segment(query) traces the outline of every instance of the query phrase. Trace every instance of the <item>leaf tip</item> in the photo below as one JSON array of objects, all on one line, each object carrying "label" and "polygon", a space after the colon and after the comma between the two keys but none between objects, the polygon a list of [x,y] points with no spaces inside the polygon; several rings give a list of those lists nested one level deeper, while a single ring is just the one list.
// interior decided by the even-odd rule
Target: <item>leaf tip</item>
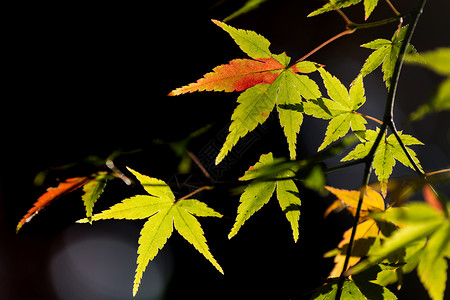
[{"label": "leaf tip", "polygon": [[211,19],[212,22],[218,26],[222,28],[222,27],[224,23],[220,21],[213,19]]},{"label": "leaf tip", "polygon": [[23,226],[24,222],[20,221],[22,222],[19,222],[16,228],[16,234],[18,234],[18,233],[22,226]]}]

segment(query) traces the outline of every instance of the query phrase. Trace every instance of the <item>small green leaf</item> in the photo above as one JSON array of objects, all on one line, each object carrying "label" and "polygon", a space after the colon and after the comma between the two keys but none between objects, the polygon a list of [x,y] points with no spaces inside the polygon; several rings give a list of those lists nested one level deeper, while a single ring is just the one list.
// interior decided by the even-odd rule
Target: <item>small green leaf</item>
[{"label": "small green leaf", "polygon": [[83,191],[86,193],[82,197],[85,206],[86,212],[86,218],[91,222],[93,209],[94,205],[103,192],[108,180],[115,178],[108,174],[103,172],[99,172],[96,176],[94,180],[88,183],[83,186]]},{"label": "small green leaf", "polygon": [[[368,122],[362,117],[354,112],[365,103],[365,93],[361,76],[356,79],[350,90],[350,94],[338,79],[330,74],[322,68],[319,71],[322,77],[329,96],[332,98],[332,101],[322,98],[321,104],[318,99],[310,101],[306,109],[307,113],[313,110],[312,114],[322,118],[327,118],[329,113],[331,120],[328,125],[324,140],[318,150],[320,151],[333,142],[346,135],[350,129],[355,132],[366,132],[365,124]],[[319,107],[312,107],[315,100]],[[318,111],[324,111],[321,113]]]},{"label": "small green leaf", "polygon": [[[260,159],[254,166],[250,168],[240,180],[253,180],[245,189],[240,198],[240,204],[238,208],[238,214],[234,225],[228,236],[230,239],[236,235],[242,226],[248,219],[265,205],[269,201],[276,189],[278,202],[282,210],[285,214],[288,221],[290,222],[293,233],[294,241],[297,242],[299,234],[298,229],[298,224],[300,216],[300,209],[301,202],[299,196],[298,189],[293,180],[284,178],[293,175],[292,171],[287,171],[281,168],[280,171],[275,173],[273,178],[264,179],[267,171],[272,174],[272,170],[267,170],[267,168],[271,169],[274,165],[274,161],[272,153],[261,155]],[[282,180],[277,181],[276,178],[283,178]]]},{"label": "small green leaf", "polygon": [[329,11],[333,11],[335,7],[339,8],[343,8],[348,7],[352,5],[358,4],[362,0],[331,0],[330,3],[325,4],[324,6],[314,11],[306,17],[310,17],[318,15]]},{"label": "small green leaf", "polygon": [[[382,187],[383,194],[386,194],[388,180],[392,172],[397,160],[406,166],[414,169],[411,163],[407,158],[407,157],[393,133],[387,139],[384,133],[374,154],[373,167]],[[347,161],[355,159],[362,159],[368,155],[379,133],[379,128],[375,131],[371,130],[367,130],[366,133],[365,141],[358,145],[347,155],[340,161]],[[413,137],[399,132],[400,138],[419,169],[422,169],[419,161],[416,156],[415,152],[407,146],[414,145],[423,145],[420,141]]]},{"label": "small green leaf", "polygon": [[[366,60],[360,72],[361,77],[365,77],[381,65],[382,65],[383,79],[385,82],[387,88],[389,89],[391,79],[401,46],[407,30],[408,24],[407,26],[402,27],[399,32],[394,34],[391,41],[384,39],[377,39],[371,42],[361,45],[361,47],[367,48],[375,50]],[[412,46],[407,49],[411,49]]]}]

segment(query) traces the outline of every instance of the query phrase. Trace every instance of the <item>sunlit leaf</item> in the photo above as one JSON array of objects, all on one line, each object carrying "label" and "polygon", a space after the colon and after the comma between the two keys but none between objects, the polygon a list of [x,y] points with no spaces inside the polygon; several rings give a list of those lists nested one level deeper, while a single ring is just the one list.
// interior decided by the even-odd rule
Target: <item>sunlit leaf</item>
[{"label": "sunlit leaf", "polygon": [[[197,200],[191,199],[176,200],[170,188],[164,181],[141,174],[131,169],[129,169],[136,177],[144,188],[151,195],[139,195],[125,199],[120,203],[114,205],[109,209],[92,216],[92,221],[107,219],[144,219],[148,218],[141,231],[139,241],[137,265],[136,273],[133,288],[133,295],[136,295],[144,272],[149,262],[153,259],[166,243],[168,239],[172,234],[174,228],[206,258],[219,272],[223,273],[222,269],[210,252],[205,239],[203,231],[195,216],[201,216],[222,217],[222,215],[216,212],[205,204]],[[84,223],[91,221],[87,218],[78,221],[78,223]]]}]

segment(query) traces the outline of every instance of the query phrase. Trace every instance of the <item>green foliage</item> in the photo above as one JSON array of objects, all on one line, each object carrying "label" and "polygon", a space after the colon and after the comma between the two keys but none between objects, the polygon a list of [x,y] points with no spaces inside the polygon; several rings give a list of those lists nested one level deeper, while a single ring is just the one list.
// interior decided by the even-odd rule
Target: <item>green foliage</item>
[{"label": "green foliage", "polygon": [[[359,3],[363,0],[331,0],[321,8],[318,9],[309,14],[308,17],[310,17],[318,15],[327,12],[332,11],[336,8],[345,8]],[[367,20],[377,5],[378,4],[378,0],[364,0],[365,19]]]},{"label": "green foliage", "polygon": [[[232,121],[229,129],[229,133],[222,148],[216,158],[216,164],[220,163],[237,143],[243,137],[253,130],[260,124],[265,122],[276,105],[279,116],[280,123],[283,128],[289,147],[290,158],[295,160],[297,138],[303,119],[302,99],[315,99],[321,96],[318,86],[307,76],[296,73],[310,73],[318,69],[319,65],[306,61],[298,62],[291,66],[289,65],[291,58],[284,53],[276,55],[269,50],[270,42],[262,36],[252,31],[237,29],[224,23],[213,20],[214,23],[220,27],[230,35],[243,52],[256,61],[242,60],[231,61],[229,65],[225,65],[215,68],[213,73],[209,73],[195,83],[174,90],[168,95],[177,95],[189,92],[207,90],[222,91],[240,91],[245,90],[237,99],[238,105],[231,117]],[[260,62],[264,62],[263,67]]]},{"label": "green foliage", "polygon": [[[373,167],[378,178],[382,186],[383,193],[386,194],[388,180],[392,172],[397,160],[404,165],[413,169],[413,166],[407,157],[400,144],[394,134],[389,135],[387,139],[384,133],[383,136],[375,152],[373,163]],[[377,137],[380,132],[379,128],[375,131],[371,130],[367,130],[363,142],[355,147],[356,148],[346,155],[341,161],[346,161],[365,158],[369,153],[372,148]],[[416,145],[424,145],[420,141],[410,135],[399,133],[400,139],[405,146]],[[405,147],[413,159],[416,165],[421,169],[420,163],[414,151],[408,147]]]},{"label": "green foliage", "polygon": [[268,0],[247,0],[247,2],[239,9],[227,17],[222,21],[226,22],[229,21],[237,17],[247,13],[258,8],[261,4],[267,1]]},{"label": "green foliage", "polygon": [[[383,39],[377,39],[371,42],[361,45],[362,47],[374,50],[369,56],[366,60],[360,72],[360,76],[365,77],[381,65],[382,65],[383,79],[385,82],[387,88],[389,89],[394,69],[399,53],[402,43],[405,37],[407,31],[408,25],[406,25],[397,32],[395,32],[391,40]],[[413,52],[414,50],[410,44],[409,48],[409,52]]]},{"label": "green foliage", "polygon": [[447,77],[439,85],[435,94],[423,105],[419,107],[416,111],[411,114],[410,119],[413,121],[420,120],[426,115],[433,112],[437,112],[445,110],[450,110],[450,48],[437,48],[437,49],[425,52],[419,55],[418,53],[408,55],[404,58],[407,63],[419,65],[426,67],[438,74]]},{"label": "green foliage", "polygon": [[88,183],[83,186],[83,191],[86,193],[82,197],[86,211],[86,216],[90,223],[92,219],[92,211],[95,203],[100,196],[103,192],[108,180],[115,178],[113,176],[105,173],[98,173],[93,181]]},{"label": "green foliage", "polygon": [[140,233],[136,274],[133,287],[133,296],[137,293],[142,276],[148,264],[157,254],[163,247],[173,232],[173,227],[207,259],[214,265],[219,272],[223,273],[222,269],[210,252],[200,224],[195,217],[222,217],[222,215],[216,212],[205,204],[197,200],[191,199],[184,199],[176,200],[169,186],[161,180],[143,175],[131,169],[129,169],[136,177],[144,188],[151,195],[140,195],[125,199],[121,202],[102,212],[93,216],[90,221],[88,218],[77,221],[80,223],[108,219],[127,219],[131,220],[140,219],[149,219],[144,225]]},{"label": "green foliage", "polygon": [[[285,53],[275,54],[269,50],[270,41],[254,31],[239,29],[213,19],[214,24],[223,29],[249,58],[232,60],[228,63],[216,67],[197,81],[171,91],[169,97],[199,91],[241,92],[237,99],[237,106],[232,115],[228,134],[215,160],[218,165],[244,136],[266,121],[275,109],[288,146],[289,157],[274,158],[272,152],[261,155],[258,162],[247,170],[239,180],[241,185],[245,182],[237,211],[237,215],[228,237],[233,238],[248,220],[275,196],[291,227],[294,242],[298,242],[301,199],[297,183],[320,193],[330,192],[338,198],[326,211],[325,215],[336,209],[347,209],[355,219],[353,227],[345,231],[341,242],[325,256],[334,258],[335,265],[327,284],[317,290],[311,299],[398,299],[386,286],[395,282],[401,287],[403,275],[416,269],[421,282],[433,300],[443,299],[447,280],[448,259],[450,255],[450,225],[447,201],[432,188],[430,176],[450,170],[441,170],[425,174],[417,156],[410,146],[423,144],[416,138],[397,130],[392,114],[395,96],[391,87],[396,85],[402,62],[424,66],[445,77],[435,95],[411,116],[414,121],[429,113],[450,109],[450,48],[441,48],[419,54],[408,44],[424,5],[425,0],[419,0],[419,6],[408,13],[412,19],[410,24],[402,27],[404,14],[398,13],[390,1],[386,1],[396,16],[378,22],[358,24],[351,21],[340,9],[359,4],[362,0],[331,0],[321,8],[312,12],[311,16],[338,9],[346,24],[345,30],[323,43],[295,62]],[[193,162],[202,170],[210,185],[201,187],[189,195],[176,199],[170,187],[162,180],[146,176],[128,168],[148,194],[130,197],[97,214],[92,213],[93,207],[105,188],[107,181],[116,178],[129,179],[115,167],[111,158],[105,161],[111,173],[100,171],[89,176],[69,178],[44,193],[18,224],[17,230],[52,201],[81,187],[84,192],[82,199],[86,208],[86,217],[77,223],[85,223],[107,219],[147,219],[140,233],[136,273],[133,288],[133,296],[137,293],[145,269],[163,247],[175,229],[222,274],[222,269],[209,250],[203,230],[196,217],[223,217],[204,203],[189,197],[203,190],[213,188],[224,182],[214,182],[195,155],[187,150],[191,141],[211,127],[207,126],[194,132],[184,139],[173,142],[154,141],[158,144],[167,144],[180,160],[178,172],[188,173]],[[396,21],[398,26],[391,39],[378,38],[360,46],[372,50],[355,79],[348,89],[322,65],[305,60],[318,50],[344,35],[350,34],[359,29],[377,27]],[[380,66],[388,94],[383,121],[357,111],[366,101],[363,79]],[[317,153],[307,158],[297,160],[297,139],[305,115],[329,121]],[[361,189],[350,191],[325,185],[325,173],[342,169],[358,164],[365,164]],[[391,176],[397,161],[416,171],[418,179],[392,180]],[[264,0],[248,0],[241,9],[229,16],[226,20],[239,16],[259,6]],[[422,186],[426,203],[405,204],[404,200]],[[329,158],[335,158],[358,139],[360,143],[334,166],[327,166]],[[319,74],[329,98],[323,97],[316,82],[306,75],[316,70]],[[363,0],[366,20],[378,4],[379,0]],[[376,176],[379,189],[369,186],[372,168]],[[379,123],[379,128],[370,129],[367,119]]]},{"label": "green foliage", "polygon": [[375,244],[369,253],[369,258],[356,266],[349,271],[354,274],[360,272],[380,263],[401,263],[410,267],[403,272],[409,272],[417,266],[417,271],[419,278],[433,300],[443,299],[447,278],[447,259],[450,258],[450,222],[443,212],[439,211],[424,203],[413,203],[404,207],[387,209],[385,212],[376,212],[372,217],[379,222],[395,224],[398,228],[381,244]]},{"label": "green foliage", "polygon": [[[292,171],[286,170],[281,171],[275,175],[272,179],[260,179],[264,173],[258,172],[271,165],[274,161],[272,153],[261,155],[259,162],[250,168],[240,179],[243,181],[253,180],[245,189],[241,197],[235,224],[228,236],[230,239],[237,234],[241,227],[249,218],[266,204],[271,198],[275,191],[281,208],[290,224],[293,232],[294,241],[297,242],[299,234],[299,227],[300,209],[301,203],[297,186],[292,179],[283,179],[294,174]],[[284,178],[281,180],[275,180],[278,178]]]},{"label": "green foliage", "polygon": [[319,147],[319,151],[338,139],[345,136],[350,129],[354,132],[364,136],[366,129],[365,125],[367,122],[362,116],[356,113],[356,110],[360,108],[366,101],[362,78],[359,76],[354,85],[351,87],[349,93],[338,79],[330,74],[322,68],[319,71],[322,77],[329,96],[332,100],[324,98],[309,101],[304,105],[305,113],[318,118],[327,119],[331,119],[328,125],[323,143]]}]

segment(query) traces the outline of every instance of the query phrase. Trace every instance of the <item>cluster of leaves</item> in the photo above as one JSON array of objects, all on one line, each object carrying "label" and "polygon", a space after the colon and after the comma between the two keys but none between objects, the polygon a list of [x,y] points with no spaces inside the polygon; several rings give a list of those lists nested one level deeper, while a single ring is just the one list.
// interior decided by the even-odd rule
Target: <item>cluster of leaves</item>
[{"label": "cluster of leaves", "polygon": [[[367,186],[360,221],[356,229],[355,240],[355,248],[350,259],[349,267],[355,266],[346,272],[351,275],[354,283],[347,282],[348,287],[359,286],[360,292],[368,296],[359,282],[362,273],[371,274],[370,281],[363,284],[377,285],[384,288],[378,290],[383,293],[384,299],[397,299],[384,287],[397,282],[399,289],[402,284],[403,275],[412,272],[415,268],[422,283],[428,292],[431,299],[443,299],[447,278],[447,263],[446,258],[450,258],[450,222],[443,209],[426,203],[414,202],[403,207],[390,207],[386,209],[383,197],[378,192]],[[359,197],[359,191],[340,190],[328,187],[326,188],[338,198],[330,207],[327,212],[340,208],[345,208],[355,216],[355,207]],[[335,257],[335,266],[330,274],[331,278],[338,277],[342,270],[351,230],[344,232],[344,239],[339,243],[338,248],[327,253],[326,257]],[[434,196],[429,185],[425,185],[423,189],[427,202],[436,204],[436,200],[430,199]],[[336,291],[329,291],[330,287],[324,287],[316,294],[316,299],[323,299],[324,294],[329,295]],[[368,258],[357,264],[363,257]]]},{"label": "cluster of leaves", "polygon": [[[219,21],[212,21],[226,32],[249,58],[232,60],[228,63],[218,66],[195,82],[171,91],[169,97],[199,91],[242,92],[237,99],[238,104],[232,115],[228,135],[215,160],[218,165],[244,136],[266,121],[275,109],[287,141],[290,160],[273,157],[272,153],[261,155],[258,162],[247,170],[239,180],[246,183],[242,193],[235,221],[228,238],[234,237],[249,219],[275,196],[292,230],[294,241],[298,242],[301,200],[297,185],[300,181],[305,187],[320,191],[327,190],[338,198],[325,213],[338,209],[347,209],[358,221],[354,227],[347,230],[337,248],[326,253],[325,257],[334,257],[335,265],[330,274],[330,283],[319,289],[312,299],[331,299],[340,293],[343,298],[370,299],[376,298],[393,299],[397,297],[385,287],[396,282],[401,286],[403,274],[416,269],[421,281],[433,300],[443,299],[446,281],[447,260],[450,256],[450,233],[449,212],[444,200],[435,198],[430,186],[425,186],[427,204],[413,203],[403,207],[386,207],[385,201],[389,188],[389,180],[397,161],[423,175],[423,170],[416,154],[409,146],[423,144],[413,136],[395,131],[388,135],[386,123],[358,112],[366,100],[363,78],[380,66],[387,89],[391,88],[395,69],[408,32],[408,26],[399,27],[391,39],[377,39],[360,46],[373,50],[348,89],[321,64],[303,60],[293,61],[284,53],[274,54],[269,50],[270,41],[253,31],[238,29]],[[44,193],[18,224],[17,231],[43,208],[59,197],[82,187],[84,192],[82,199],[86,209],[86,217],[77,223],[84,223],[107,219],[147,219],[140,233],[136,273],[133,288],[133,296],[137,293],[145,269],[163,247],[175,229],[221,273],[222,269],[209,250],[202,228],[196,217],[222,217],[222,215],[198,200],[190,198],[194,193],[210,188],[206,186],[184,197],[176,199],[171,189],[164,181],[144,175],[128,168],[149,195],[137,195],[127,199],[98,214],[93,214],[93,206],[103,191],[108,180],[125,177],[110,161],[112,173],[98,172],[86,177],[69,178]],[[359,140],[359,144],[340,160],[345,164],[357,162],[370,163],[380,184],[381,194],[367,185],[360,191],[351,191],[325,186],[323,159],[340,154],[353,140]],[[413,115],[412,119],[419,119],[428,112],[449,109],[450,83],[450,49],[442,48],[419,55],[411,45],[406,45],[407,63],[423,65],[446,77],[433,98]],[[297,160],[297,139],[305,115],[328,121],[326,132],[317,154],[306,160]],[[186,151],[189,141],[204,131],[206,127],[193,133],[185,139],[168,145],[180,159],[180,171],[189,169],[193,155]],[[362,0],[332,0],[321,8],[313,12],[309,16],[358,4]],[[226,19],[231,19],[260,5],[266,0],[249,0],[240,10]],[[378,4],[378,0],[363,0],[366,20]],[[319,85],[306,74],[318,72],[322,81]],[[381,124],[380,128],[368,129],[367,118]],[[319,87],[323,82],[328,98],[321,94]],[[342,284],[336,278],[346,276]],[[348,139],[350,130],[356,138]],[[354,28],[357,24],[346,22]]]}]

